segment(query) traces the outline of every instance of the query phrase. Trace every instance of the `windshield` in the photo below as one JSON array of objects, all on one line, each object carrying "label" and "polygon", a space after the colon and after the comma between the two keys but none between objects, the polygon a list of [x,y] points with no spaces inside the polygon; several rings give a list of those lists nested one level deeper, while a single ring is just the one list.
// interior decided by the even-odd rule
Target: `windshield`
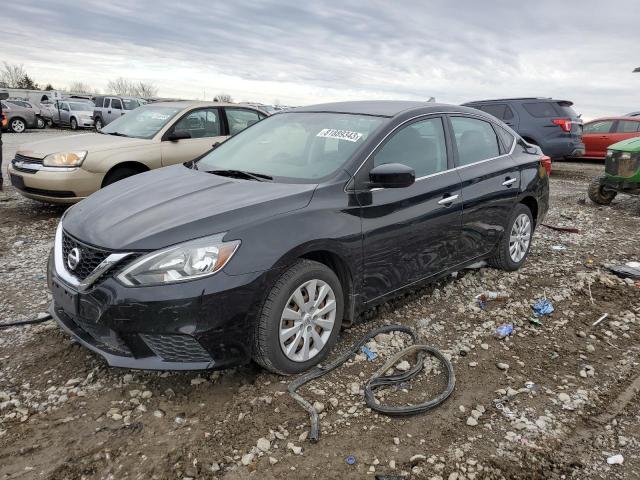
[{"label": "windshield", "polygon": [[135,109],[140,106],[140,104],[138,100],[132,99],[122,99],[123,101],[125,111],[126,110],[131,110]]},{"label": "windshield", "polygon": [[259,122],[228,140],[198,161],[197,166],[198,170],[212,171],[219,170],[238,170],[276,178],[303,181],[313,181],[334,173],[347,161],[354,152],[385,119],[379,117],[331,113],[287,113],[273,116]]},{"label": "windshield", "polygon": [[149,139],[155,136],[181,109],[177,107],[151,106],[143,106],[132,111],[126,115],[120,117],[110,123],[101,130],[102,133],[145,139]]},{"label": "windshield", "polygon": [[70,109],[73,111],[91,111],[94,109],[94,105],[89,103],[73,102],[69,102]]}]

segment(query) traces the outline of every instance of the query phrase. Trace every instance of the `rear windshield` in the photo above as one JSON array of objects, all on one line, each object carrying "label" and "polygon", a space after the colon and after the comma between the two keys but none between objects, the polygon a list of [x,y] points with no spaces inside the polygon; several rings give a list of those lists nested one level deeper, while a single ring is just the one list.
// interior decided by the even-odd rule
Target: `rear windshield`
[{"label": "rear windshield", "polygon": [[132,110],[140,106],[140,104],[138,100],[130,99],[123,99],[124,107],[125,110]]},{"label": "rear windshield", "polygon": [[93,110],[94,106],[92,103],[76,102],[69,102],[70,109],[73,111],[89,111]]},{"label": "rear windshield", "polygon": [[560,102],[544,101],[546,102],[523,103],[523,106],[526,111],[534,117],[539,118],[546,118],[559,116],[563,117],[578,118],[577,114],[569,104],[565,102]]}]

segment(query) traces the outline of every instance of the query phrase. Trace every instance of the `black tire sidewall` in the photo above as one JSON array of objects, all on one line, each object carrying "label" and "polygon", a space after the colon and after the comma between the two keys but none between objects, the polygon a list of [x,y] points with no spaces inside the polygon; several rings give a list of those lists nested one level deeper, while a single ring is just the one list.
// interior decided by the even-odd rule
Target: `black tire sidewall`
[{"label": "black tire sidewall", "polygon": [[94,125],[96,129],[97,130],[101,130],[104,126],[102,121],[100,117],[99,117],[95,120]]},{"label": "black tire sidewall", "polygon": [[[73,130],[77,130],[78,128],[77,120],[74,118],[73,117],[70,121],[70,128]],[[75,123],[75,127],[74,125]]]},{"label": "black tire sidewall", "polygon": [[137,174],[141,172],[135,170],[127,167],[119,167],[110,172],[106,175],[103,181],[102,188],[112,184],[129,177]]},{"label": "black tire sidewall", "polygon": [[[267,331],[264,339],[266,343],[263,347],[270,362],[277,371],[287,374],[296,374],[308,369],[324,360],[331,350],[337,339],[341,326],[344,309],[344,298],[341,283],[333,271],[324,265],[316,262],[305,262],[305,267],[300,269],[283,284],[276,284],[268,297],[272,300],[269,312],[263,312],[260,321],[266,323]],[[307,281],[313,279],[320,279],[330,285],[333,290],[336,301],[336,320],[330,336],[322,351],[306,362],[295,362],[287,358],[280,345],[279,334],[281,315],[293,291]]]},{"label": "black tire sidewall", "polygon": [[[514,208],[511,213],[507,228],[504,235],[502,245],[504,258],[507,264],[507,269],[513,271],[519,269],[525,262],[529,254],[533,240],[534,228],[534,224],[532,214],[530,210],[526,205],[519,203]],[[531,236],[527,250],[523,258],[518,262],[513,261],[509,249],[509,242],[511,231],[517,217],[523,213],[528,215],[531,226]]]}]

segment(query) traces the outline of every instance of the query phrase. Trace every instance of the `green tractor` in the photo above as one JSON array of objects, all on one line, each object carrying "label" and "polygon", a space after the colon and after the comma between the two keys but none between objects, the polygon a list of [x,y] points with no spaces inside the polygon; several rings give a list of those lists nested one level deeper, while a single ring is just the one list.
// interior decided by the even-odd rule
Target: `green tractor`
[{"label": "green tractor", "polygon": [[640,137],[635,137],[614,144],[608,147],[605,163],[605,174],[593,179],[589,186],[588,191],[589,198],[594,202],[601,205],[609,205],[619,192],[634,195],[640,195]]}]

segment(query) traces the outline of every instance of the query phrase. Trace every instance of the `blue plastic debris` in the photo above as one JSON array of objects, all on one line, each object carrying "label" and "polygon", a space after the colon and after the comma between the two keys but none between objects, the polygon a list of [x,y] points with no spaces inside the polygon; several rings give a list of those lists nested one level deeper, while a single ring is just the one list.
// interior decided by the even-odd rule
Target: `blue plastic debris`
[{"label": "blue plastic debris", "polygon": [[351,455],[348,455],[345,460],[348,465],[353,465],[356,463],[356,459],[355,456]]},{"label": "blue plastic debris", "polygon": [[494,333],[494,336],[501,339],[506,337],[512,334],[513,332],[513,324],[507,323],[509,324],[503,324],[497,327]]},{"label": "blue plastic debris", "polygon": [[538,317],[550,314],[554,312],[554,308],[551,303],[547,298],[542,298],[535,303],[532,307],[535,316]]},{"label": "blue plastic debris", "polygon": [[377,353],[371,351],[368,347],[364,346],[362,346],[361,349],[362,352],[366,355],[368,360],[371,361],[375,360],[377,357]]}]

